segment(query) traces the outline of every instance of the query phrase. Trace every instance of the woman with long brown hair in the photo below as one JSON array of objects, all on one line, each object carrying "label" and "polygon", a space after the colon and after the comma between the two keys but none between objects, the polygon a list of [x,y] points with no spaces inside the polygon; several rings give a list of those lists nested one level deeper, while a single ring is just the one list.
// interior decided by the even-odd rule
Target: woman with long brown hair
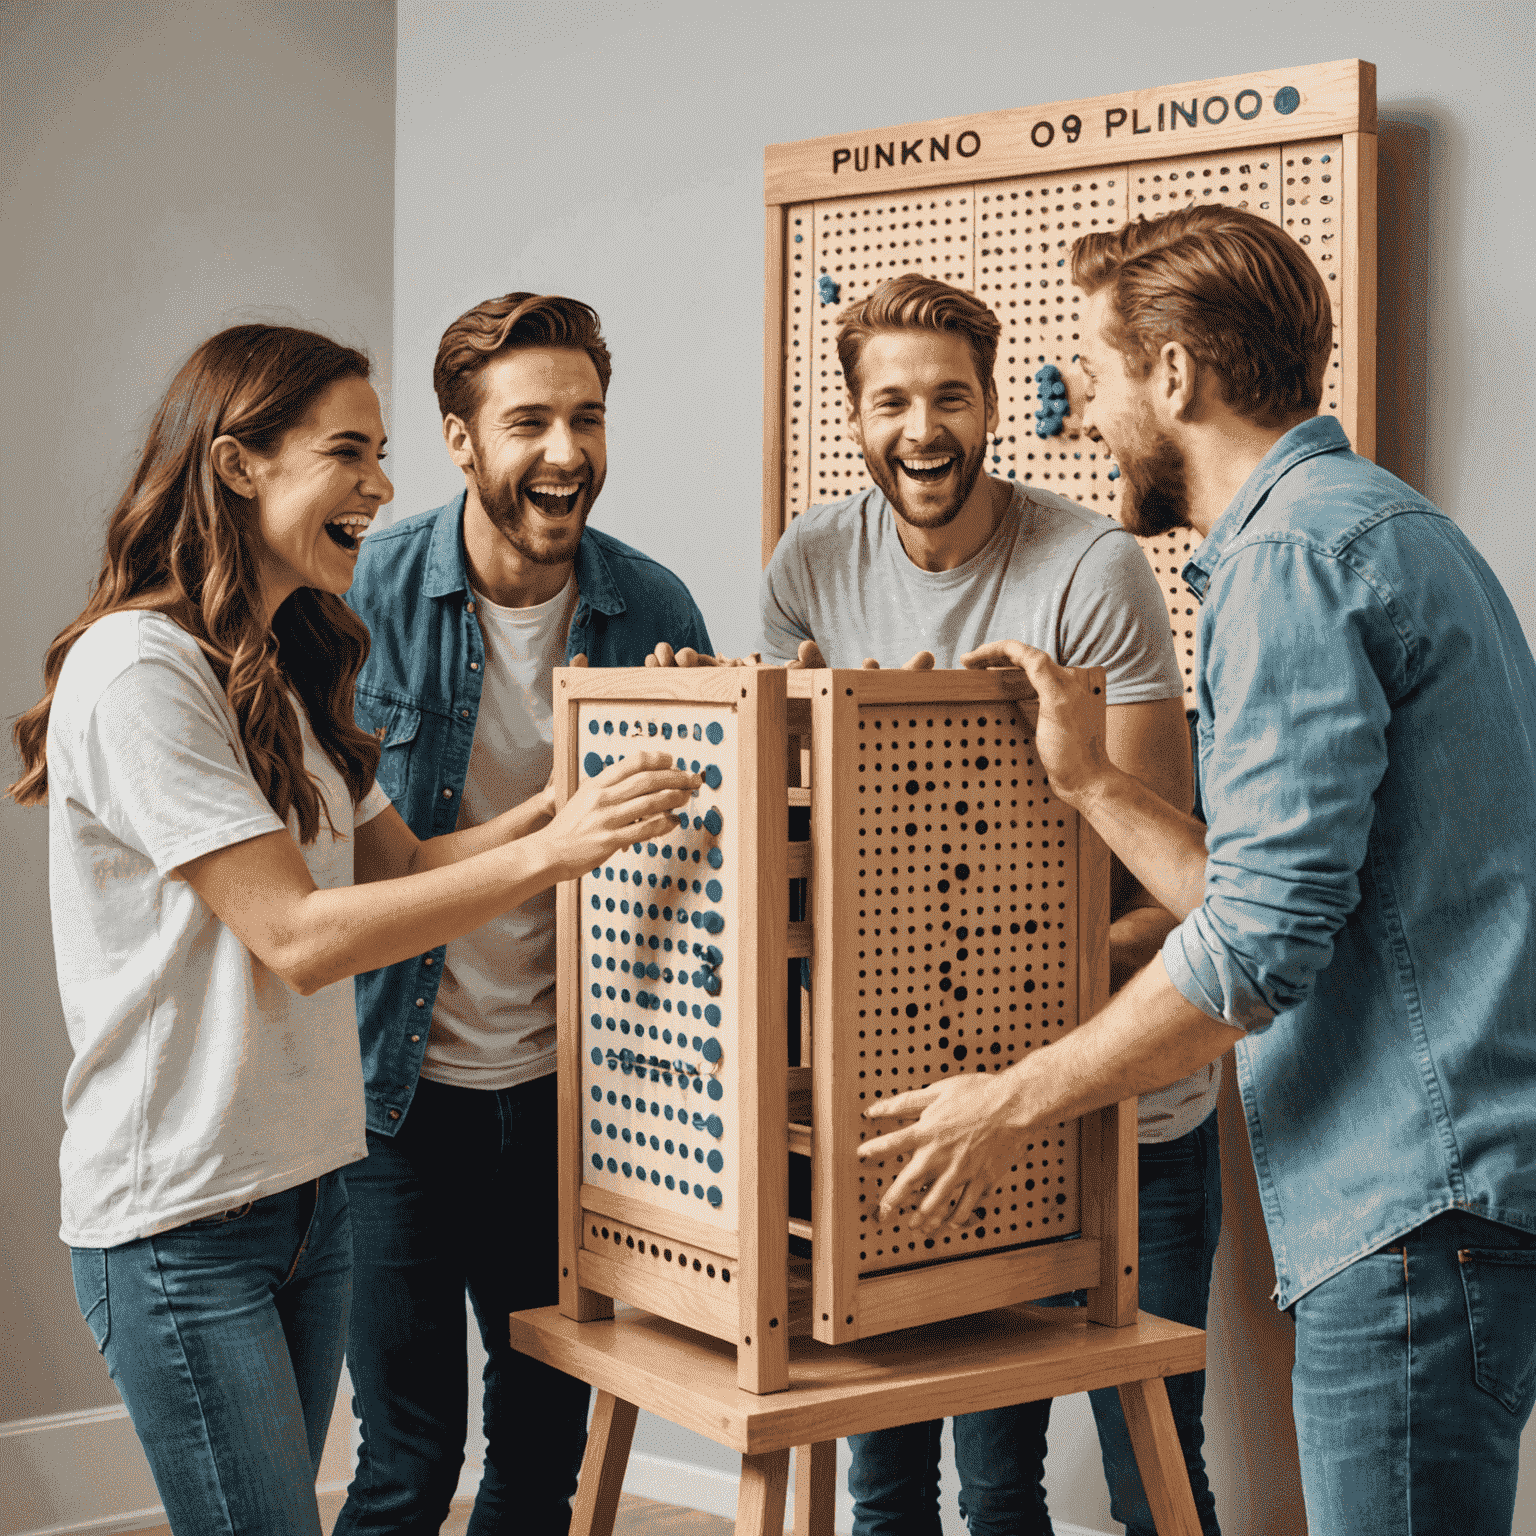
[{"label": "woman with long brown hair", "polygon": [[75,1059],[65,1081],[61,1236],[70,1246],[77,1299],[134,1421],[177,1535],[320,1532],[314,1487],[345,1342],[352,1255],[342,1168],[367,1152],[352,976],[433,949],[637,840],[661,835],[698,780],[643,752],[591,779],[556,815],[547,794],[473,829],[419,842],[373,782],[380,746],[352,722],[352,687],[369,647],[366,629],[344,604],[361,536],[393,490],[381,467],[385,437],[366,355],[307,331],[249,324],[221,332],[194,351],[160,405],[134,478],[110,519],[102,571],[85,611],[62,631],[46,655],[44,697],[14,728],[24,768],[10,795],[49,808],[51,906],[60,989]]}]

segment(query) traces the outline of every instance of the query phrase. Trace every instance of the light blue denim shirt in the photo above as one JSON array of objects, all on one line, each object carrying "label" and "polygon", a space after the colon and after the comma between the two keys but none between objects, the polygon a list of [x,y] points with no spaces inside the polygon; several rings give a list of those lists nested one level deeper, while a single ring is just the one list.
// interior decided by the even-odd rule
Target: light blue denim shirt
[{"label": "light blue denim shirt", "polygon": [[1392,475],[1353,454],[1337,420],[1317,417],[1278,441],[1182,572],[1200,603],[1198,751],[1208,850],[1204,903],[1170,934],[1161,953],[1174,986],[1196,1007],[1247,1031],[1235,1054],[1282,1307],[1357,1259],[1452,1207],[1536,1231],[1536,666],[1511,604],[1490,569],[1448,517]]}]

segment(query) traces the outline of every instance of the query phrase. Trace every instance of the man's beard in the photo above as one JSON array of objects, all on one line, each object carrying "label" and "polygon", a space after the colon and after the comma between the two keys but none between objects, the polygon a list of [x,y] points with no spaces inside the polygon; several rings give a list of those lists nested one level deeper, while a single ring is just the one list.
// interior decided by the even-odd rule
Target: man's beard
[{"label": "man's beard", "polygon": [[875,483],[903,520],[911,526],[928,530],[944,527],[957,517],[971,495],[985,463],[986,444],[984,439],[971,453],[961,453],[957,443],[943,444],[906,457],[936,457],[946,453],[955,453],[959,459],[957,467],[949,473],[954,477],[955,490],[951,499],[932,511],[914,510],[909,506],[904,492],[910,488],[914,489],[921,483],[907,478],[895,454],[880,462],[867,456],[866,467]]},{"label": "man's beard", "polygon": [[1189,494],[1186,456],[1172,438],[1153,427],[1150,409],[1139,412],[1133,441],[1115,452],[1126,483],[1118,519],[1127,530],[1140,537],[1154,537],[1189,524]]},{"label": "man's beard", "polygon": [[470,472],[482,507],[491,522],[513,548],[533,564],[560,565],[573,560],[593,504],[601,487],[601,481],[594,481],[590,464],[584,468],[581,487],[571,499],[578,504],[555,530],[547,532],[530,527],[527,510],[523,503],[526,486],[548,478],[547,472],[533,470],[516,485],[504,482],[492,485],[479,469],[484,457],[474,444],[475,458]]}]

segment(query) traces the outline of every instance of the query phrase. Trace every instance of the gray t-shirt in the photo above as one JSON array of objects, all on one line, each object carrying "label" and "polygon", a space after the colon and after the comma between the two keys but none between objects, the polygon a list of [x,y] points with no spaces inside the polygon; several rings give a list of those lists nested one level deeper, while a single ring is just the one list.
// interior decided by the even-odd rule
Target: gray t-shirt
[{"label": "gray t-shirt", "polygon": [[1182,683],[1162,595],[1141,548],[1120,525],[1067,499],[1015,483],[1011,505],[990,540],[965,564],[944,572],[921,571],[906,555],[887,498],[874,487],[844,501],[813,507],[793,521],[775,550],[761,586],[761,649],[765,659],[794,660],[801,641],[814,638],[829,667],[856,668],[868,657],[887,667],[900,666],[922,649],[933,653],[937,668],[956,667],[962,654],[990,640],[1016,639],[1042,650],[1064,665],[1105,667],[1108,703],[1114,706],[1180,697]]},{"label": "gray t-shirt", "polygon": [[[894,668],[926,649],[940,668],[956,667],[962,655],[990,640],[1016,639],[1044,651],[1062,665],[1105,667],[1107,703],[1112,706],[1179,698],[1182,682],[1162,594],[1138,543],[1119,524],[1064,498],[1014,482],[1012,503],[988,543],[963,565],[945,572],[924,572],[907,557],[885,495],[874,487],[843,501],[813,507],[790,523],[761,580],[761,650],[765,660],[794,660],[801,640],[814,639],[829,667],[858,668],[867,657]],[[1220,1083],[1219,1060],[1138,1101],[1139,1140],[1170,1141],[1196,1128],[1214,1108]]]}]

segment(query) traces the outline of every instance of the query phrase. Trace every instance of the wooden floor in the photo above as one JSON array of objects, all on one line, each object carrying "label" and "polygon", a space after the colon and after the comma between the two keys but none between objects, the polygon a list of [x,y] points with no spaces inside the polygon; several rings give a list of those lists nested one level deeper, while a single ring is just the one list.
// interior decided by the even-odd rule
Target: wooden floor
[{"label": "wooden floor", "polygon": [[[614,1536],[730,1536],[734,1529],[734,1522],[719,1517],[626,1494],[622,1494]],[[441,1528],[440,1536],[464,1536],[472,1507],[472,1500],[455,1500],[447,1520]],[[345,1497],[340,1494],[321,1495],[320,1510],[323,1530],[329,1535]],[[139,1536],[172,1536],[168,1525],[144,1530]]]}]

